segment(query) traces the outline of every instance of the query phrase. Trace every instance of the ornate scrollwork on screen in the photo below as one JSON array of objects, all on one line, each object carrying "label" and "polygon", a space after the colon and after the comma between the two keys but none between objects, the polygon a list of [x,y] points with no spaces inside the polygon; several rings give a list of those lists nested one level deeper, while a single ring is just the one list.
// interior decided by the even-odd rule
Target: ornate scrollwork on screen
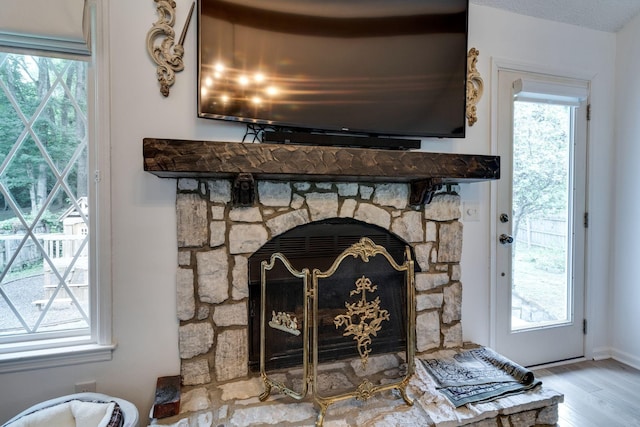
[{"label": "ornate scrollwork on screen", "polygon": [[363,276],[356,280],[356,289],[350,292],[350,296],[360,295],[360,299],[353,303],[345,302],[346,313],[339,315],[334,318],[334,323],[336,328],[343,326],[345,331],[343,336],[352,336],[357,343],[357,348],[360,355],[363,368],[366,368],[368,361],[368,357],[371,350],[369,346],[372,342],[372,335],[376,336],[378,332],[382,329],[382,322],[389,319],[389,312],[380,307],[380,298],[377,297],[373,300],[367,301],[367,293],[375,293],[378,287],[373,284],[369,278]]},{"label": "ornate scrollwork on screen", "polygon": [[364,379],[362,383],[357,387],[355,394],[355,399],[362,401],[366,401],[373,396],[375,392],[375,388],[374,384],[369,381],[368,379]]},{"label": "ornate scrollwork on screen", "polygon": [[[168,97],[170,88],[175,82],[175,73],[184,70],[184,64],[183,59],[184,51],[183,44],[193,11],[195,2],[192,5],[188,15],[178,43],[175,43],[175,33],[173,27],[175,23],[175,14],[176,2],[172,0],[154,0],[157,4],[157,9],[159,16],[158,20],[154,23],[147,35],[147,50],[154,61],[157,65],[156,77],[160,85],[160,91],[163,96]],[[160,37],[165,37],[160,43],[156,45],[156,39]]]},{"label": "ornate scrollwork on screen", "polygon": [[466,116],[469,126],[473,126],[477,120],[477,111],[476,106],[483,94],[484,86],[483,80],[476,68],[477,60],[479,52],[476,48],[471,48],[468,53],[467,58],[467,71],[466,94]]}]

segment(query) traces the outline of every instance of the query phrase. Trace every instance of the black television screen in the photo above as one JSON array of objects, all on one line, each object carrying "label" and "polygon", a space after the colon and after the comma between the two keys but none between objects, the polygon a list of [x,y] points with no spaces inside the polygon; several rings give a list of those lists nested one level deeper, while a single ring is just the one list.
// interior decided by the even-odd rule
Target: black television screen
[{"label": "black television screen", "polygon": [[199,0],[198,39],[199,46],[198,109],[199,117],[292,128],[318,132],[360,134],[376,136],[458,137],[465,136],[468,0]]}]

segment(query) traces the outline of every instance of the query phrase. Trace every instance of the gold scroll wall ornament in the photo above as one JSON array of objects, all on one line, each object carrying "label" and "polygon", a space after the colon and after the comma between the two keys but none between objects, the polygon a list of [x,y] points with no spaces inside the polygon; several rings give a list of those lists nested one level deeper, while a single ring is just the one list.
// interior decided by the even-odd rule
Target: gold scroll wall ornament
[{"label": "gold scroll wall ornament", "polygon": [[[160,83],[160,91],[163,96],[168,97],[170,91],[170,87],[175,83],[175,73],[184,70],[184,64],[183,60],[184,50],[183,44],[195,5],[195,2],[192,4],[180,37],[177,44],[175,42],[175,33],[173,27],[175,23],[175,14],[176,2],[173,0],[154,0],[157,5],[157,10],[159,17],[150,30],[147,35],[147,48],[148,52],[157,66],[156,74],[158,82]],[[156,38],[164,37],[159,44],[156,44]]]},{"label": "gold scroll wall ornament", "polygon": [[380,298],[376,297],[373,301],[367,301],[367,293],[373,293],[377,290],[377,286],[372,284],[369,278],[363,276],[355,281],[356,289],[351,291],[349,296],[360,295],[360,299],[354,303],[345,302],[346,314],[337,315],[334,319],[334,323],[337,328],[344,326],[345,331],[342,335],[346,337],[352,336],[357,343],[357,348],[360,355],[362,365],[365,370],[368,362],[368,356],[371,351],[369,346],[372,342],[372,336],[377,336],[377,334],[382,328],[382,322],[390,319],[388,311],[380,308]]},{"label": "gold scroll wall ornament", "polygon": [[468,53],[467,58],[467,71],[466,94],[466,116],[469,126],[473,126],[477,120],[477,110],[476,106],[483,94],[484,86],[483,80],[476,68],[477,60],[479,52],[476,48],[471,48]]}]

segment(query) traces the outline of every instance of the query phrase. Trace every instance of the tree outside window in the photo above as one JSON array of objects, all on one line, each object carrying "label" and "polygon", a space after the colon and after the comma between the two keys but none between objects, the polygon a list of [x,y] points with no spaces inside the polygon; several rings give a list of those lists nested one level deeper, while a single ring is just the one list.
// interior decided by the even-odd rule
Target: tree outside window
[{"label": "tree outside window", "polygon": [[51,57],[43,57],[0,52],[0,343],[37,335],[86,334],[90,327],[89,304],[89,207],[87,95],[87,62]]}]

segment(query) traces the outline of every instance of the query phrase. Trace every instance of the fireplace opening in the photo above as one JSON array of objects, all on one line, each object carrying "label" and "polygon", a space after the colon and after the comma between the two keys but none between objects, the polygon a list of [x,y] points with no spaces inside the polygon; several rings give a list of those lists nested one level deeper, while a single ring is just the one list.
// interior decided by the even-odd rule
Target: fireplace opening
[{"label": "fireplace opening", "polygon": [[[351,219],[334,218],[297,227],[270,240],[249,258],[249,366],[252,371],[258,371],[260,367],[261,261],[269,261],[273,253],[281,253],[296,270],[301,271],[305,268],[326,271],[343,251],[364,237],[371,239],[375,244],[383,246],[398,264],[404,263],[406,247],[410,248],[412,259],[416,259],[412,247],[399,237],[380,227]],[[365,277],[378,287],[377,294],[389,315],[384,327],[379,331],[371,346],[371,355],[401,351],[406,348],[406,283],[404,274],[393,269],[386,260],[379,259],[363,264],[352,258],[344,260],[335,274],[318,282],[318,363],[358,357],[358,350],[352,337],[344,336],[342,330],[336,326],[334,319],[345,312],[345,303],[358,298],[351,293],[358,278]],[[269,290],[266,302],[267,319],[281,314],[302,323],[305,291],[302,279],[291,275],[282,263],[278,263],[268,272]],[[266,334],[267,350],[266,359],[266,369],[275,369],[303,365],[303,336],[267,327]]]}]

